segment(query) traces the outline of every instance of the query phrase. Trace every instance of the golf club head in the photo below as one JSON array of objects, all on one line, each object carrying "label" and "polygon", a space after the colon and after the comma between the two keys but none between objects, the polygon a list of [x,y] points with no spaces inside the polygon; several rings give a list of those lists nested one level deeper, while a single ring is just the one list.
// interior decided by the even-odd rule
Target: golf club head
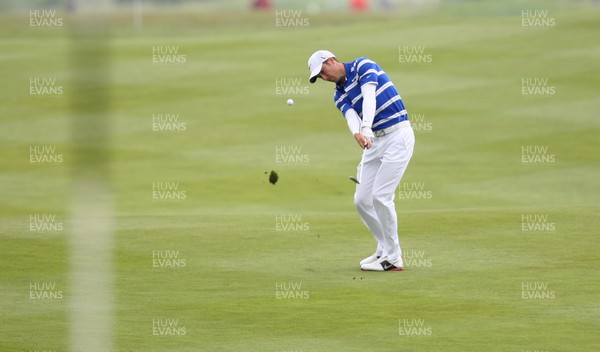
[{"label": "golf club head", "polygon": [[349,179],[357,184],[360,184],[359,180],[355,177],[353,176],[349,176]]}]

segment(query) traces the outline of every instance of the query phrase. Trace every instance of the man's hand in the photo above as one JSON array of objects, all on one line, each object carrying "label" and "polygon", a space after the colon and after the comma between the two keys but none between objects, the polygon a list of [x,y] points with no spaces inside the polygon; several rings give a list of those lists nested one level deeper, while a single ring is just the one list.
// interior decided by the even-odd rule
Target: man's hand
[{"label": "man's hand", "polygon": [[362,126],[361,129],[360,133],[367,139],[372,143],[373,142],[375,137],[373,132],[371,128],[366,126]]},{"label": "man's hand", "polygon": [[362,127],[361,129],[361,133],[355,133],[354,136],[357,142],[362,149],[367,149],[371,148],[373,143],[374,137],[373,133],[371,129],[367,127]]}]

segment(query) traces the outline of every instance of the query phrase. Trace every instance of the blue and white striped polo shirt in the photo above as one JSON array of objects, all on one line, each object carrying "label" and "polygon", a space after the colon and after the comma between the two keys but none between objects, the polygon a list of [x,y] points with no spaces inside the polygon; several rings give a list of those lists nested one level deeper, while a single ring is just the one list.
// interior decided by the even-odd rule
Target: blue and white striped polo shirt
[{"label": "blue and white striped polo shirt", "polygon": [[377,82],[376,93],[376,108],[375,115],[372,127],[373,131],[381,130],[408,119],[408,115],[401,97],[388,76],[374,61],[362,57],[348,63],[344,63],[346,70],[346,80],[344,85],[336,85],[334,99],[336,106],[344,116],[348,109],[353,108],[362,120],[362,108],[363,100],[361,90],[361,86],[367,83],[373,82]]}]

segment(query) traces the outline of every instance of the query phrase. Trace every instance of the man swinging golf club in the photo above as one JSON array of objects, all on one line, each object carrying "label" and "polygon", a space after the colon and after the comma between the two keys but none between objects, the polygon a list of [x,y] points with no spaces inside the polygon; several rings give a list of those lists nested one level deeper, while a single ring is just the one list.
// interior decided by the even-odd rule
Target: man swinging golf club
[{"label": "man swinging golf club", "polygon": [[363,151],[363,157],[357,169],[356,186],[354,202],[362,221],[372,233],[377,242],[377,247],[374,253],[360,262],[361,269],[368,271],[396,271],[403,270],[403,259],[398,237],[397,222],[394,200],[395,192],[412,156],[414,143],[414,136],[403,101],[387,74],[373,61],[363,57],[347,63],[340,63],[332,52],[320,50],[311,55],[308,61],[311,84],[319,78],[336,84],[334,98],[336,107],[340,110],[347,121],[349,129]]}]

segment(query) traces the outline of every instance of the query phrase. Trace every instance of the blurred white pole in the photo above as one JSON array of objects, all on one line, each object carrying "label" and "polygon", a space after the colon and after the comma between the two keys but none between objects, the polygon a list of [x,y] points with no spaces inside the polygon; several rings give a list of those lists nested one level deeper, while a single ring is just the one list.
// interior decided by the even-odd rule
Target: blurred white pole
[{"label": "blurred white pole", "polygon": [[143,26],[143,0],[133,0],[133,14],[134,26],[137,31],[141,31]]},{"label": "blurred white pole", "polygon": [[70,262],[71,262],[69,291],[70,301],[70,351],[75,352],[87,351],[100,352],[114,352],[113,339],[114,335],[113,320],[113,300],[114,290],[113,283],[114,279],[113,270],[113,241],[112,202],[109,187],[102,181],[83,176],[73,180],[71,210]]},{"label": "blurred white pole", "polygon": [[104,13],[109,12],[113,7],[113,0],[73,0],[72,2],[78,12],[83,12],[95,14]]},{"label": "blurred white pole", "polygon": [[110,172],[110,144],[111,126],[110,103],[110,52],[108,14],[111,0],[80,0],[76,3],[82,11],[75,14],[69,28],[71,33],[70,64],[70,83],[66,91],[69,98],[71,120],[70,127],[72,153],[69,157],[71,172],[70,230],[69,237],[70,270],[67,298],[69,302],[69,350],[75,352],[87,351],[94,352],[114,352],[114,279],[113,202]]}]

